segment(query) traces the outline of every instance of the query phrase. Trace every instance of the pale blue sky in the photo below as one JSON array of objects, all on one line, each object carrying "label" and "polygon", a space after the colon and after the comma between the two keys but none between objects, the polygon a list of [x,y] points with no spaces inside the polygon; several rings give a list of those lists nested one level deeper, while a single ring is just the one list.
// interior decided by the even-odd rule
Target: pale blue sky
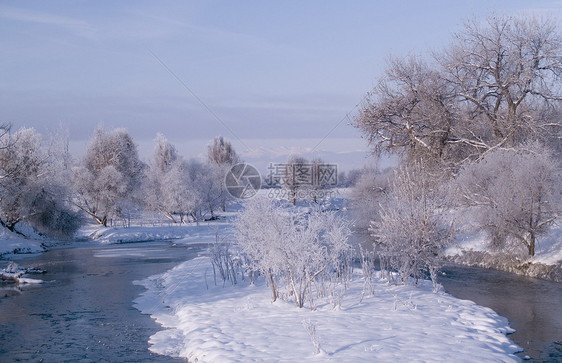
[{"label": "pale blue sky", "polygon": [[[528,11],[561,15],[562,5],[560,1],[308,1],[225,1],[0,1],[0,122],[13,122],[15,129],[28,125],[45,134],[62,124],[69,129],[75,152],[82,153],[84,143],[100,123],[107,128],[124,127],[134,136],[146,155],[157,132],[162,132],[187,156],[195,156],[216,135],[229,138],[240,153],[268,148],[278,153],[313,148],[344,118],[373,86],[384,67],[387,56],[437,50],[446,45],[452,32],[460,29],[463,19],[472,15],[482,17],[491,12],[506,14]],[[318,148],[336,152],[367,149],[359,134],[344,120]],[[221,123],[162,65],[160,60],[182,81],[221,119]]]}]

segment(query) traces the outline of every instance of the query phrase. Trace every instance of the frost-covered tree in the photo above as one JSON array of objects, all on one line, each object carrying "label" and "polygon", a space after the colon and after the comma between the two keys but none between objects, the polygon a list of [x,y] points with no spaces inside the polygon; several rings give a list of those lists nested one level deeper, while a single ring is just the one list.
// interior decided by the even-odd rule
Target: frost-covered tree
[{"label": "frost-covered tree", "polygon": [[148,164],[146,183],[144,184],[146,199],[146,207],[150,210],[156,211],[162,214],[171,221],[176,223],[175,214],[179,214],[181,222],[183,220],[184,210],[178,209],[178,204],[181,204],[180,199],[181,190],[185,188],[184,183],[184,176],[177,172],[182,161],[178,156],[175,147],[169,143],[163,134],[159,133],[155,139],[156,144],[152,158]]},{"label": "frost-covered tree", "polygon": [[286,189],[288,198],[294,206],[299,197],[304,197],[306,192],[312,187],[313,175],[312,164],[304,157],[296,155],[290,155],[286,162],[285,175],[281,175],[282,181],[282,186]]},{"label": "frost-covered tree", "polygon": [[371,223],[371,229],[372,235],[375,239],[375,248],[381,259],[381,264],[383,268],[391,267],[399,272],[400,280],[405,284],[410,276],[416,281],[423,276],[424,271],[429,271],[432,280],[436,283],[436,274],[439,267],[439,260],[443,249],[451,240],[453,235],[452,221],[442,214],[442,210],[444,203],[434,178],[425,171],[422,163],[416,163],[409,166],[402,166],[395,173],[390,193],[386,199],[381,205],[379,213],[379,219]]},{"label": "frost-covered tree", "polygon": [[[464,182],[467,196],[471,197],[474,211],[480,206],[477,224],[486,231],[497,246],[511,239],[523,241],[530,254],[534,254],[534,241],[537,234],[551,222],[544,205],[537,210],[537,200],[530,202],[536,214],[524,212],[514,220],[514,211],[523,208],[519,204],[534,188],[524,183],[504,178],[500,181],[501,159],[506,157],[505,164],[511,166],[512,150],[520,150],[535,142],[546,145],[559,154],[562,125],[560,114],[562,97],[562,39],[557,22],[549,18],[519,17],[492,17],[482,21],[472,20],[465,23],[464,29],[455,35],[450,46],[425,58],[412,56],[391,59],[384,75],[372,92],[368,94],[356,121],[356,126],[361,129],[374,149],[400,155],[405,166],[413,167],[420,162],[425,166],[418,178],[440,173],[438,180],[452,179],[465,165],[472,171],[485,167],[480,162],[495,154],[492,158],[498,166],[497,176],[471,183]],[[494,190],[494,195],[478,194],[487,191],[490,180],[505,185],[505,192]],[[500,203],[510,207],[504,210],[496,206],[487,211],[491,213],[485,216],[482,204]],[[388,210],[388,219],[401,218],[397,211]],[[504,195],[517,191],[511,198],[504,199]],[[530,227],[521,226],[524,220]]]},{"label": "frost-covered tree", "polygon": [[200,175],[196,175],[193,179],[190,173],[194,171],[186,160],[180,159],[171,168],[164,178],[163,199],[169,210],[173,211],[179,215],[180,221],[182,224],[189,215],[195,220],[202,218],[202,212],[205,208],[204,203],[205,199],[201,185],[204,181],[199,179]]},{"label": "frost-covered tree", "polygon": [[456,34],[453,43],[440,58],[443,71],[443,77],[453,89],[456,103],[462,106],[463,118],[457,128],[455,137],[450,139],[450,143],[462,144],[470,147],[478,154],[492,148],[511,147],[534,140],[543,140],[559,134],[561,125],[560,120],[551,120],[548,116],[553,110],[553,106],[562,100],[562,89],[559,84],[562,74],[562,37],[556,20],[552,18],[522,17],[502,17],[492,16],[483,21],[467,21],[463,32]]},{"label": "frost-covered tree", "polygon": [[207,158],[209,163],[216,178],[220,180],[221,195],[220,198],[220,207],[223,212],[226,210],[226,203],[230,195],[226,191],[224,181],[227,173],[233,165],[240,163],[240,159],[230,142],[221,136],[217,136],[208,147],[208,151]]},{"label": "frost-covered tree", "polygon": [[208,147],[208,159],[209,163],[219,166],[231,166],[241,162],[236,152],[229,141],[225,139],[221,136],[217,136]]},{"label": "frost-covered tree", "polygon": [[97,223],[107,226],[108,219],[112,217],[123,217],[125,212],[140,202],[139,193],[145,167],[139,159],[136,145],[132,138],[125,129],[118,129],[107,132],[101,127],[96,130],[80,165],[74,171],[75,202],[77,206],[91,216]]},{"label": "frost-covered tree", "polygon": [[537,237],[546,232],[561,212],[561,190],[562,180],[560,170],[560,160],[552,156],[549,150],[537,143],[520,149],[499,149],[486,155],[482,160],[465,165],[454,182],[454,193],[466,209],[464,213],[469,221],[475,224],[477,228],[487,232],[492,248],[505,249],[508,245],[512,251],[514,246],[524,246],[530,256],[534,256]]},{"label": "frost-covered tree", "polygon": [[209,214],[211,219],[216,217],[215,213],[220,207],[224,191],[223,188],[223,180],[217,177],[216,170],[207,163],[204,163],[196,159],[190,159],[182,164],[182,167],[185,171],[187,177],[185,184],[192,198],[192,209],[189,214],[195,219],[202,219]]},{"label": "frost-covered tree", "polygon": [[327,189],[327,185],[323,185],[319,179],[320,175],[320,169],[324,162],[320,157],[316,157],[311,160],[312,174],[312,182],[310,186],[310,197],[313,202],[317,203],[319,198],[321,198],[323,194],[322,190]]},{"label": "frost-covered tree", "polygon": [[562,125],[559,112],[562,95],[560,80],[562,73],[562,41],[556,21],[525,17],[489,17],[485,22],[469,21],[461,32],[455,35],[453,43],[442,52],[436,53],[434,61],[413,57],[390,60],[385,76],[368,96],[356,121],[356,126],[362,130],[376,151],[384,150],[401,155],[407,160],[423,160],[426,165],[431,161],[435,170],[448,166],[456,171],[462,162],[480,158],[492,149],[513,147],[534,140],[559,140]]},{"label": "frost-covered tree", "polygon": [[215,164],[202,162],[195,159],[185,160],[178,155],[176,150],[163,135],[159,134],[156,140],[156,145],[153,156],[149,163],[145,187],[146,193],[147,207],[162,214],[171,221],[183,223],[188,216],[198,221],[210,214],[210,218],[214,218],[216,210],[220,207],[224,194],[222,168]]},{"label": "frost-covered tree", "polygon": [[390,188],[389,181],[392,175],[392,170],[381,171],[374,168],[366,168],[361,171],[361,175],[357,177],[357,180],[351,191],[352,211],[354,217],[356,233],[367,235],[372,221],[378,219],[380,207],[381,203],[388,193]]},{"label": "frost-covered tree", "polygon": [[156,144],[153,155],[153,167],[163,173],[169,171],[177,161],[180,158],[175,147],[175,146],[170,143],[162,133],[158,133],[155,142]]},{"label": "frost-covered tree", "polygon": [[317,210],[309,214],[300,214],[281,206],[268,198],[255,197],[248,201],[234,224],[236,240],[249,264],[249,268],[259,271],[265,276],[272,290],[272,298],[274,302],[278,297],[283,283],[298,307],[303,307],[305,302],[312,293],[313,285],[320,280],[329,279],[330,272],[344,276],[344,266],[349,266],[350,246],[347,241],[350,234],[348,223],[333,212],[321,212]]},{"label": "frost-covered tree", "polygon": [[424,159],[425,162],[444,159],[449,155],[447,150],[448,142],[451,136],[453,124],[457,118],[455,107],[451,100],[453,96],[453,91],[437,70],[421,58],[412,56],[405,59],[394,58],[389,61],[385,75],[368,95],[361,111],[356,121],[356,126],[362,130],[377,153],[384,151],[400,155],[403,159],[410,160]]},{"label": "frost-covered tree", "polygon": [[17,231],[14,227],[21,222],[25,222],[40,233],[61,238],[72,236],[80,224],[80,219],[72,209],[70,202],[70,198],[68,171],[62,161],[66,156],[57,153],[56,142],[45,143],[42,137],[33,129],[24,128],[13,134],[3,133],[0,138],[0,224],[11,231]]}]

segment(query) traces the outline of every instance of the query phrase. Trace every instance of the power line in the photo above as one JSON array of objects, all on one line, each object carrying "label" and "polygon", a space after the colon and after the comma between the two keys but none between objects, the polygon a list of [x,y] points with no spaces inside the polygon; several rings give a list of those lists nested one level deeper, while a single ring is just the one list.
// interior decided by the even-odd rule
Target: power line
[{"label": "power line", "polygon": [[232,136],[242,144],[249,151],[253,150],[245,144],[237,135],[217,114],[199,97],[195,93],[188,85],[186,82],[185,82],[178,76],[153,52],[149,49],[150,54],[166,69],[168,73],[178,81],[208,112],[225,128],[230,132]]}]

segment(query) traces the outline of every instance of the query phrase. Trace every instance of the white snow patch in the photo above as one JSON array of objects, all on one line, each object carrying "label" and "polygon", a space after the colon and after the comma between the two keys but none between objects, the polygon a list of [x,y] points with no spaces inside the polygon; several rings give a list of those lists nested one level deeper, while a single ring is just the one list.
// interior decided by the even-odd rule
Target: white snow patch
[{"label": "white snow patch", "polygon": [[42,241],[39,240],[27,239],[14,233],[10,232],[4,228],[0,228],[0,256],[17,253],[36,253],[43,252]]},{"label": "white snow patch", "polygon": [[216,232],[222,233],[225,228],[230,228],[230,224],[223,220],[218,221],[184,224],[175,224],[151,226],[152,225],[138,225],[127,227],[106,227],[95,225],[91,225],[83,228],[79,233],[79,238],[84,239],[93,240],[103,244],[137,243],[140,242],[172,240],[177,243],[203,243],[214,242],[216,237]]},{"label": "white snow patch", "polygon": [[[551,228],[549,232],[544,235],[538,237],[535,248],[535,255],[530,261],[537,262],[547,265],[555,265],[562,262],[562,226],[558,223]],[[455,243],[445,250],[446,256],[453,256],[460,254],[464,251],[490,251],[487,239],[484,233],[466,233],[458,236]],[[521,250],[525,253],[527,248],[521,246]]]},{"label": "white snow patch", "polygon": [[[299,309],[290,303],[281,301],[271,302],[269,288],[262,283],[255,286],[240,285],[214,286],[212,267],[209,258],[202,257],[186,262],[165,273],[135,283],[146,287],[147,291],[135,300],[135,307],[152,317],[166,329],[154,334],[150,339],[150,350],[156,353],[202,362],[269,361],[332,361],[349,362],[372,361],[392,362],[399,361],[447,361],[464,362],[487,361],[505,362],[520,361],[513,353],[522,350],[507,338],[506,333],[512,332],[507,320],[488,308],[479,306],[471,301],[457,299],[443,292],[433,293],[431,282],[423,282],[420,287],[390,285],[385,281],[377,279],[374,295],[359,302],[363,284],[359,273],[355,274],[339,310],[333,310],[328,301],[317,301],[318,307],[315,312],[307,308]],[[313,342],[303,325],[303,321],[316,328],[316,336],[321,352],[317,355]]]},{"label": "white snow patch", "polygon": [[28,278],[20,277],[17,280],[19,284],[40,284],[44,283],[44,280]]},{"label": "white snow patch", "polygon": [[540,262],[544,264],[551,265],[557,264],[562,262],[562,226],[560,222],[559,222],[545,235],[541,237],[537,240],[536,245],[535,255],[533,259],[534,262]]}]

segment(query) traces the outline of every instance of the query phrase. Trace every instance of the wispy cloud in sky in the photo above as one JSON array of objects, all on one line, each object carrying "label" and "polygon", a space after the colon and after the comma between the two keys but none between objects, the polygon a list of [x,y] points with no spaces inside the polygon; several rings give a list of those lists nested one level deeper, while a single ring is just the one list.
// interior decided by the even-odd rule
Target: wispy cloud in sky
[{"label": "wispy cloud in sky", "polygon": [[[283,151],[312,148],[330,132],[334,130],[318,148],[333,151],[367,149],[357,130],[349,126],[346,116],[373,86],[384,68],[386,57],[440,48],[449,41],[451,32],[458,30],[464,17],[484,15],[490,11],[505,12],[527,11],[528,7],[561,9],[561,2],[539,1],[529,4],[521,0],[476,1],[471,3],[442,1],[428,3],[419,1],[391,2],[358,1],[348,2],[327,0],[268,2],[250,0],[242,2],[222,1],[157,2],[149,1],[89,2],[31,1],[0,4],[0,122],[12,122],[15,128],[29,125],[44,133],[62,123],[69,128],[71,137],[76,145],[83,143],[100,123],[107,128],[124,127],[142,144],[150,144],[157,132],[162,132],[182,150],[193,155],[198,154],[208,141],[220,134],[232,139],[227,129],[197,101],[197,97],[246,143],[253,149]],[[189,85],[196,98],[153,57],[157,55],[181,81]],[[245,148],[232,140],[237,149]]]},{"label": "wispy cloud in sky", "polygon": [[20,23],[19,26],[26,27],[25,23],[37,25],[42,25],[51,27],[62,28],[74,34],[89,38],[95,38],[96,30],[89,24],[82,20],[71,17],[62,16],[46,12],[37,11],[4,5],[0,5],[0,18],[11,22]]}]

